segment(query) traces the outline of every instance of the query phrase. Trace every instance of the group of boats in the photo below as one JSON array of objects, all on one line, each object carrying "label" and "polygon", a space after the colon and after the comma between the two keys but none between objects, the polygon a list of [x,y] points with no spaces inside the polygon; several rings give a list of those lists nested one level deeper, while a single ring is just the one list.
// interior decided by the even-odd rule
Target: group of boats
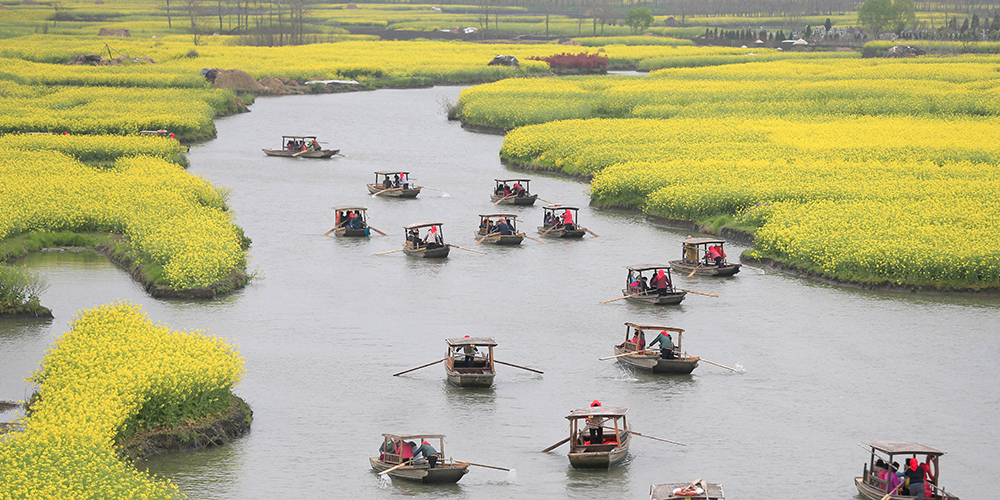
[{"label": "group of boats", "polygon": [[[665,264],[629,264],[627,282],[620,298],[643,304],[678,305],[690,291],[675,287],[672,271],[703,276],[723,277],[737,275],[742,265],[727,262],[722,239],[690,236],[681,241],[681,258]],[[602,406],[596,401],[590,407],[574,409],[566,417],[570,424],[568,437],[542,451],[547,452],[569,442],[568,458],[574,469],[611,468],[624,461],[634,435],[680,444],[676,442],[637,433],[627,424],[628,407]],[[423,483],[455,483],[468,473],[470,465],[508,470],[445,457],[443,434],[384,434],[379,456],[370,458],[371,468],[381,475]],[[901,482],[896,460],[905,459],[907,466],[922,455],[927,472],[925,490],[925,499],[958,500],[938,485],[937,462],[944,452],[918,443],[891,441],[865,441],[872,457],[854,483],[862,497],[872,500],[906,500],[918,494],[908,490],[909,481]],[[689,375],[702,361],[737,371],[682,351],[683,328],[626,322],[624,342],[613,346],[614,355],[602,359],[614,359],[631,367],[657,374]],[[498,363],[542,374],[539,370],[497,360],[493,354],[498,342],[491,337],[446,338],[445,358],[394,374],[399,375],[442,362],[448,382],[458,387],[487,388],[493,385]],[[403,225],[405,242],[401,250],[408,255],[425,258],[444,258],[455,245],[445,243],[441,221]],[[517,245],[529,237],[517,228],[518,215],[510,213],[481,213],[479,229],[473,233],[477,244]],[[581,238],[588,233],[598,236],[579,225],[578,208],[549,202],[543,209],[543,223],[536,228],[541,238]],[[681,482],[650,485],[650,500],[696,499],[724,500],[723,485],[698,479],[689,483]],[[423,187],[407,183],[408,171],[377,171],[375,182],[366,186],[371,195],[402,199],[417,198]],[[369,225],[367,210],[364,206],[335,206],[336,226],[327,233],[343,237],[368,237],[372,231],[385,234]],[[529,190],[530,178],[498,178],[490,198],[494,205],[531,206],[540,198]],[[263,151],[270,156],[322,158],[337,154],[338,150],[302,148],[294,145],[315,143],[315,136],[283,136],[284,149]],[[663,334],[671,338],[669,347],[656,350],[647,349],[649,337]],[[419,442],[422,455],[415,458],[413,446]],[[436,441],[436,450],[428,440]]]}]

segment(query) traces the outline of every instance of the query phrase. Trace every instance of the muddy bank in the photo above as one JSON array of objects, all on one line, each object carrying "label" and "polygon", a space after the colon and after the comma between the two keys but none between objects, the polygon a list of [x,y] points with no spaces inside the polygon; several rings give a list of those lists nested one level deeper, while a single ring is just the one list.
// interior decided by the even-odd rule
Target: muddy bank
[{"label": "muddy bank", "polygon": [[252,409],[243,399],[231,394],[230,407],[223,412],[187,422],[172,428],[161,428],[140,432],[128,439],[115,444],[119,454],[129,460],[141,460],[155,455],[178,451],[198,450],[211,446],[223,445],[247,433],[250,429],[253,418]]},{"label": "muddy bank", "polygon": [[244,270],[234,269],[227,278],[204,287],[184,289],[176,289],[169,286],[154,284],[142,269],[146,263],[139,262],[125,245],[123,235],[111,235],[111,242],[97,245],[95,249],[109,258],[109,260],[122,268],[132,276],[133,280],[143,285],[145,289],[153,298],[198,299],[209,299],[232,292],[243,287],[249,282],[250,278]]}]

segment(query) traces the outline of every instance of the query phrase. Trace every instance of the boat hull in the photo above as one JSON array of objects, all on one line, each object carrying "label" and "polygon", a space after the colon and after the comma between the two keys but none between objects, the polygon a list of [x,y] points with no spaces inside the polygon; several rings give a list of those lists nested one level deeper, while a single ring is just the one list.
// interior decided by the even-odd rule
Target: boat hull
[{"label": "boat hull", "polygon": [[403,252],[411,256],[425,258],[443,258],[447,257],[450,251],[450,245],[444,245],[444,246],[432,249],[428,249],[424,247],[418,249],[404,248]]},{"label": "boat hull", "polygon": [[334,231],[336,236],[347,237],[366,237],[370,236],[368,229],[356,229],[342,228],[338,228]]},{"label": "boat hull", "polygon": [[[862,477],[855,477],[855,484],[862,497],[871,500],[912,500],[914,496],[892,495],[888,495],[883,491],[865,482]],[[948,494],[942,495],[938,492],[931,500],[935,499],[946,500],[959,500],[958,497]]]},{"label": "boat hull", "polygon": [[506,197],[502,195],[493,194],[491,198],[495,205],[509,205],[526,206],[533,205],[537,199],[537,195],[533,195],[521,197],[513,196]]},{"label": "boat hull", "polygon": [[606,451],[590,451],[570,452],[568,456],[570,463],[573,467],[578,469],[609,468],[616,466],[622,462],[626,457],[630,443],[630,434],[626,432],[622,434],[623,438],[621,445]]},{"label": "boat hull", "polygon": [[537,229],[540,234],[547,238],[582,238],[586,232],[586,228],[580,228],[573,230],[568,230],[564,228],[551,229],[551,227],[541,226],[537,227]]},{"label": "boat hull", "polygon": [[[469,464],[464,462],[456,462],[452,464],[444,465],[440,464],[433,469],[426,465],[410,465],[404,466],[387,473],[390,477],[427,484],[456,483],[468,472]],[[374,457],[370,457],[371,468],[376,472],[382,472],[395,466],[397,464],[387,464]]]},{"label": "boat hull", "polygon": [[293,151],[270,149],[263,149],[262,151],[268,156],[307,158],[329,158],[338,153],[339,153],[339,150],[330,150],[326,149],[322,150],[301,152],[302,151]]},{"label": "boat hull", "polygon": [[488,243],[498,245],[519,245],[525,237],[525,233],[521,233],[514,235],[496,235],[484,238],[484,234],[478,232],[474,232],[474,237],[478,240],[476,241],[482,240],[483,243]]},{"label": "boat hull", "polygon": [[416,198],[420,192],[422,188],[421,186],[412,187],[405,190],[401,188],[391,188],[387,190],[380,184],[366,184],[370,194],[380,193],[378,197],[400,198],[407,199]]},{"label": "boat hull", "polygon": [[[616,359],[620,362],[645,370],[650,371],[655,374],[690,374],[698,365],[699,358],[695,357],[672,359],[662,359],[659,354],[646,354],[648,355],[628,356],[623,356]],[[627,353],[624,349],[616,345],[614,349],[616,355]]]},{"label": "boat hull", "polygon": [[633,295],[634,292],[632,292],[624,288],[622,291],[627,300],[632,302],[659,305],[676,305],[681,303],[684,299],[687,292],[673,292],[662,296],[658,295],[654,292],[646,295]]},{"label": "boat hull", "polygon": [[488,371],[482,371],[482,373],[470,373],[457,370],[447,370],[448,381],[452,384],[459,387],[481,387],[479,388],[491,387],[495,377],[495,373]]},{"label": "boat hull", "polygon": [[679,273],[685,273],[690,274],[693,270],[695,275],[710,276],[717,276],[722,277],[736,275],[740,270],[742,264],[729,264],[722,267],[721,268],[715,265],[703,265],[699,268],[697,262],[681,260],[670,261],[671,267]]}]

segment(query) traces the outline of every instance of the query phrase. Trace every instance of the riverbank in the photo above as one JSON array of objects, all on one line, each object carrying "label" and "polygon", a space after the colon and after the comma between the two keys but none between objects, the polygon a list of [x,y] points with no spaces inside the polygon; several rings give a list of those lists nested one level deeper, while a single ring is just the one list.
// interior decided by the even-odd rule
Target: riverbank
[{"label": "riverbank", "polygon": [[250,431],[254,413],[246,401],[230,392],[230,405],[225,411],[186,421],[174,427],[143,430],[126,439],[116,441],[116,449],[121,456],[129,461],[143,460],[156,455],[173,452],[198,450],[213,446],[220,446],[228,443]]}]

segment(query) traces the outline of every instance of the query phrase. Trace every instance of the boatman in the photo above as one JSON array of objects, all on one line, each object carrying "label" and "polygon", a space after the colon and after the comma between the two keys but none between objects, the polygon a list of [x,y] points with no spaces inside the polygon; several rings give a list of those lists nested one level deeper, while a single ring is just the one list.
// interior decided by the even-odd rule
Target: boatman
[{"label": "boatman", "polygon": [[[478,351],[474,344],[465,345],[463,349],[465,368],[474,368],[475,357],[478,353]],[[471,338],[468,334],[463,338]]]},{"label": "boatman", "polygon": [[[414,447],[413,457],[416,458],[422,456],[427,459],[431,469],[435,467],[439,457],[438,452],[425,440],[422,441],[419,447]],[[409,445],[413,446],[412,441]]]},{"label": "boatman", "polygon": [[407,190],[409,189],[409,185],[407,175],[405,172],[401,172],[399,176],[399,181],[402,185],[403,190]]},{"label": "boatman", "polygon": [[655,343],[660,343],[661,359],[674,359],[674,346],[670,335],[664,329],[655,339],[647,345],[651,348]]},{"label": "boatman", "polygon": [[511,235],[512,233],[510,227],[504,218],[500,218],[498,223],[496,227],[496,231],[503,235]]},{"label": "boatman", "polygon": [[441,235],[437,230],[437,226],[431,226],[430,230],[425,238],[424,242],[427,248],[427,249],[431,249],[443,247],[443,241]]},{"label": "boatman", "polygon": [[[590,433],[590,444],[603,444],[603,424],[606,418],[590,416],[585,421]],[[600,407],[601,403],[596,399],[589,405],[593,408]]]}]

